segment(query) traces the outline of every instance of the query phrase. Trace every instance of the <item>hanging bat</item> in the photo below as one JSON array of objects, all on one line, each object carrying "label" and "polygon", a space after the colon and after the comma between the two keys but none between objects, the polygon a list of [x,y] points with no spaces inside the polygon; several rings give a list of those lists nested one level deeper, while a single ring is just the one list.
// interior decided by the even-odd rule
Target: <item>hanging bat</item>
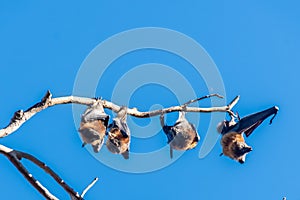
[{"label": "hanging bat", "polygon": [[82,147],[83,147],[87,144],[91,144],[95,153],[99,152],[104,142],[104,138],[106,133],[106,131],[108,124],[109,116],[104,112],[104,108],[103,107],[102,102],[98,101],[93,105],[88,107],[82,116],[79,130],[78,130],[83,141]]},{"label": "hanging bat", "polygon": [[187,150],[195,148],[200,138],[193,124],[187,121],[185,117],[185,112],[181,111],[180,110],[179,115],[179,116],[177,120],[173,126],[169,126],[164,124],[164,114],[161,115],[160,118],[161,125],[165,134],[166,134],[168,141],[169,146],[170,144],[170,156],[172,159],[173,155],[173,149],[178,150]]},{"label": "hanging bat", "polygon": [[106,146],[110,152],[111,152],[115,154],[121,154],[124,158],[125,159],[129,159],[129,155],[130,135],[130,131],[127,125],[126,119],[127,115],[127,107],[121,107],[117,114],[117,117],[113,119],[113,121],[109,126],[108,138],[106,142]]},{"label": "hanging bat", "polygon": [[248,146],[245,142],[243,135],[243,132],[246,136],[246,137],[250,136],[257,127],[266,119],[270,116],[275,115],[270,119],[270,124],[271,124],[279,109],[279,108],[275,106],[260,112],[255,113],[238,120],[238,122],[232,117],[231,121],[224,121],[218,124],[217,131],[222,134],[221,143],[223,149],[223,153],[221,154],[229,157],[234,160],[238,161],[241,164],[245,162],[246,155],[251,151],[252,151],[252,147]]}]

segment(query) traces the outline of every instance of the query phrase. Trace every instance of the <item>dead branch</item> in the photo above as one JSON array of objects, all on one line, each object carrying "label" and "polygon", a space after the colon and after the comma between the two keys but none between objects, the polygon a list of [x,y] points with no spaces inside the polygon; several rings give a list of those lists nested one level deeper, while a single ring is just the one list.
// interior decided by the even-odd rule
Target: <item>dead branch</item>
[{"label": "dead branch", "polygon": [[58,198],[53,195],[40,183],[30,174],[20,161],[21,158],[19,157],[18,152],[14,150],[9,148],[2,145],[0,145],[0,153],[6,156],[12,163],[20,172],[28,181],[31,185],[39,191],[46,199],[53,200],[58,200]]},{"label": "dead branch", "polygon": [[[74,104],[91,105],[98,101],[102,101],[104,107],[113,111],[116,112],[120,110],[120,106],[106,100],[100,99],[82,97],[72,96],[68,96],[62,97],[52,98],[52,94],[48,90],[46,94],[42,99],[42,100],[31,107],[25,111],[22,110],[16,111],[9,124],[4,128],[0,130],[0,138],[5,137],[19,129],[23,123],[24,123],[32,117],[37,113],[49,107],[62,104]],[[217,94],[211,94],[213,95],[208,95],[204,97],[199,98],[195,100],[192,100],[180,106],[175,106],[158,110],[151,111],[145,112],[138,111],[137,108],[128,108],[127,113],[129,115],[140,118],[146,118],[155,116],[160,115],[164,113],[177,112],[175,111],[196,112],[227,112],[234,115],[234,114],[231,110],[234,105],[239,101],[239,95],[230,103],[226,106],[205,108],[193,107],[185,107],[186,105],[199,100],[210,97],[215,96],[221,98],[221,96]]]},{"label": "dead branch", "polygon": [[82,197],[80,198],[83,198],[90,188],[93,187],[93,186],[98,180],[97,176],[89,185],[85,188],[80,196]]},{"label": "dead branch", "polygon": [[11,149],[5,146],[0,144],[0,153],[6,156],[21,173],[29,182],[33,187],[39,191],[46,199],[53,200],[57,200],[59,199],[52,194],[36,179],[34,177],[24,166],[21,162],[20,162],[22,158],[24,158],[30,161],[40,168],[42,169],[54,179],[71,197],[72,200],[82,200],[86,192],[95,184],[98,179],[99,178],[95,178],[87,187],[83,192],[81,196],[75,191],[49,167],[38,159],[31,155],[27,153]]}]

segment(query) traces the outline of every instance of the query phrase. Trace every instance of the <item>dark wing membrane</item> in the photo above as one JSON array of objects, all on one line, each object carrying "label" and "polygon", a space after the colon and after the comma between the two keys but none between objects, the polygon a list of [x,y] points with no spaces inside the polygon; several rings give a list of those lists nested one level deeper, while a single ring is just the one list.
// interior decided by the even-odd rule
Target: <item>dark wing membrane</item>
[{"label": "dark wing membrane", "polygon": [[250,136],[255,129],[264,121],[262,120],[260,121],[259,121],[253,125],[245,131],[244,132],[246,136],[246,137]]},{"label": "dark wing membrane", "polygon": [[168,139],[168,143],[169,143],[173,140],[176,135],[176,134],[172,128],[174,126],[169,126],[165,125],[167,126],[163,126],[163,130],[166,135]]},{"label": "dark wing membrane", "polygon": [[245,133],[247,137],[252,134],[253,131],[266,119],[270,116],[272,115],[276,115],[278,111],[278,109],[275,105],[274,107],[272,107],[263,111],[252,114],[243,118],[238,122],[229,130],[226,132],[232,132],[232,131],[240,133],[245,132]]},{"label": "dark wing membrane", "polygon": [[109,115],[107,115],[104,113],[106,116],[102,116],[105,118],[103,119],[102,117],[102,120],[104,121],[104,125],[107,129],[109,120]]},{"label": "dark wing membrane", "polygon": [[195,124],[190,123],[191,126],[193,131],[195,132],[195,136],[194,141],[196,142],[200,141],[198,140],[200,139],[196,129],[194,125]]}]

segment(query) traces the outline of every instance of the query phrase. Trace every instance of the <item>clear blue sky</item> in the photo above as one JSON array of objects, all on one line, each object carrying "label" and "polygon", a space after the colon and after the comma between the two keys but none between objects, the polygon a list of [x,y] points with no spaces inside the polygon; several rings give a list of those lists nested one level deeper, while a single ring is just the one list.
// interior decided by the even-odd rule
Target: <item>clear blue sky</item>
[{"label": "clear blue sky", "polygon": [[[135,28],[150,27],[159,27],[171,29],[183,33],[202,45],[217,65],[223,79],[228,102],[239,94],[241,99],[234,109],[242,116],[276,105],[280,107],[280,111],[270,127],[266,120],[247,141],[255,149],[248,156],[245,164],[241,165],[225,157],[219,157],[221,150],[219,141],[205,158],[199,160],[198,153],[206,134],[216,134],[207,131],[210,114],[201,114],[198,129],[201,139],[197,148],[186,153],[168,167],[153,172],[136,174],[123,172],[110,168],[96,159],[85,149],[81,147],[81,141],[76,130],[78,125],[74,124],[71,105],[61,105],[46,110],[38,114],[13,134],[1,140],[1,144],[33,154],[53,168],[68,183],[77,191],[81,191],[96,175],[101,180],[86,194],[86,199],[180,199],[243,200],[264,199],[281,200],[284,195],[289,200],[300,199],[299,185],[300,175],[300,164],[298,150],[300,135],[297,130],[298,116],[300,48],[299,2],[295,0],[279,1],[171,1],[97,1],[79,2],[69,1],[9,1],[0,1],[0,123],[1,127],[6,126],[15,111],[19,109],[26,109],[38,101],[49,88],[54,96],[70,95],[79,69],[84,60],[97,45],[115,34]],[[109,100],[115,84],[124,74],[135,66],[150,63],[159,63],[177,70],[190,82],[197,96],[206,95],[209,91],[202,78],[193,71],[190,64],[178,56],[162,51],[146,49],[124,55],[111,64],[99,85],[95,95]],[[41,195],[29,184],[4,156],[0,156],[0,191],[2,199],[42,199]],[[165,106],[176,105],[178,97],[184,101],[189,100],[189,96],[174,95],[168,87],[163,87],[158,84],[147,84],[137,89],[131,96],[129,106],[147,110],[154,104]],[[137,152],[150,152],[165,146],[166,140],[162,132],[147,138],[133,138],[131,150]],[[61,199],[69,198],[50,178],[28,162],[24,162],[36,176],[56,195]],[[133,135],[151,135],[151,129],[145,129]],[[151,121],[132,119],[141,126],[147,125]],[[167,123],[173,123],[177,114],[172,114]],[[200,103],[201,106],[210,106],[207,100]],[[149,78],[150,75],[146,74],[139,79]],[[189,114],[187,118],[192,118],[198,114]],[[119,159],[122,164],[126,165],[126,161]],[[160,128],[158,122],[154,129]],[[166,75],[165,79],[173,79]]]}]

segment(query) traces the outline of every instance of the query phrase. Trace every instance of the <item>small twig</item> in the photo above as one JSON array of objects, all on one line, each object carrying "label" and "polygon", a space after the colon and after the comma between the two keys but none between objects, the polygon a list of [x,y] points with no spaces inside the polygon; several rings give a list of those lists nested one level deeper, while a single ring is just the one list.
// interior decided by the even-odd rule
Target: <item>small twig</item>
[{"label": "small twig", "polygon": [[231,110],[235,104],[239,101],[240,97],[239,95],[235,97],[228,105],[228,109]]},{"label": "small twig", "polygon": [[208,95],[195,99],[191,100],[183,104],[184,107],[185,105],[185,107],[190,104],[204,99],[216,96],[216,97],[220,98],[224,98],[224,97],[218,94],[210,94],[212,95]]},{"label": "small twig", "polygon": [[91,186],[92,188],[94,184],[98,181],[98,177],[97,177],[85,188],[80,196],[82,197],[80,198],[83,198],[87,192],[91,189]]},{"label": "small twig", "polygon": [[32,174],[30,174],[20,161],[21,158],[18,151],[11,149],[2,145],[0,145],[0,153],[6,156],[11,162],[20,172],[28,181],[31,185],[39,191],[46,199],[51,200],[58,200],[58,198],[51,194],[39,181],[34,178]]},{"label": "small twig", "polygon": [[231,117],[232,118],[237,118],[238,117],[232,110],[232,109],[236,104],[239,100],[240,98],[239,94],[238,96],[237,96],[227,105],[228,109],[227,111]]},{"label": "small twig", "polygon": [[[111,102],[101,99],[89,98],[83,97],[69,96],[53,98],[51,94],[48,90],[46,94],[42,99],[41,102],[36,103],[36,104],[25,111],[17,111],[14,115],[9,124],[4,128],[0,130],[0,138],[5,137],[14,132],[21,127],[23,123],[24,123],[32,117],[37,113],[49,107],[62,104],[68,104],[73,103],[71,104],[93,105],[96,101],[100,101],[103,103],[103,107],[111,110],[115,112],[119,111],[121,107]],[[175,112],[179,111],[192,112],[226,112],[234,114],[231,110],[234,105],[238,102],[240,96],[237,96],[231,103],[226,106],[205,108],[193,107],[187,107],[183,109],[183,106],[175,106],[158,110],[151,111],[147,112],[143,112],[139,111],[135,108],[127,108],[127,114],[135,117],[142,118],[146,118],[156,116],[165,113]],[[209,96],[214,96],[221,97],[219,94],[215,94],[205,96],[206,99]],[[191,100],[192,103],[197,100]]]}]

